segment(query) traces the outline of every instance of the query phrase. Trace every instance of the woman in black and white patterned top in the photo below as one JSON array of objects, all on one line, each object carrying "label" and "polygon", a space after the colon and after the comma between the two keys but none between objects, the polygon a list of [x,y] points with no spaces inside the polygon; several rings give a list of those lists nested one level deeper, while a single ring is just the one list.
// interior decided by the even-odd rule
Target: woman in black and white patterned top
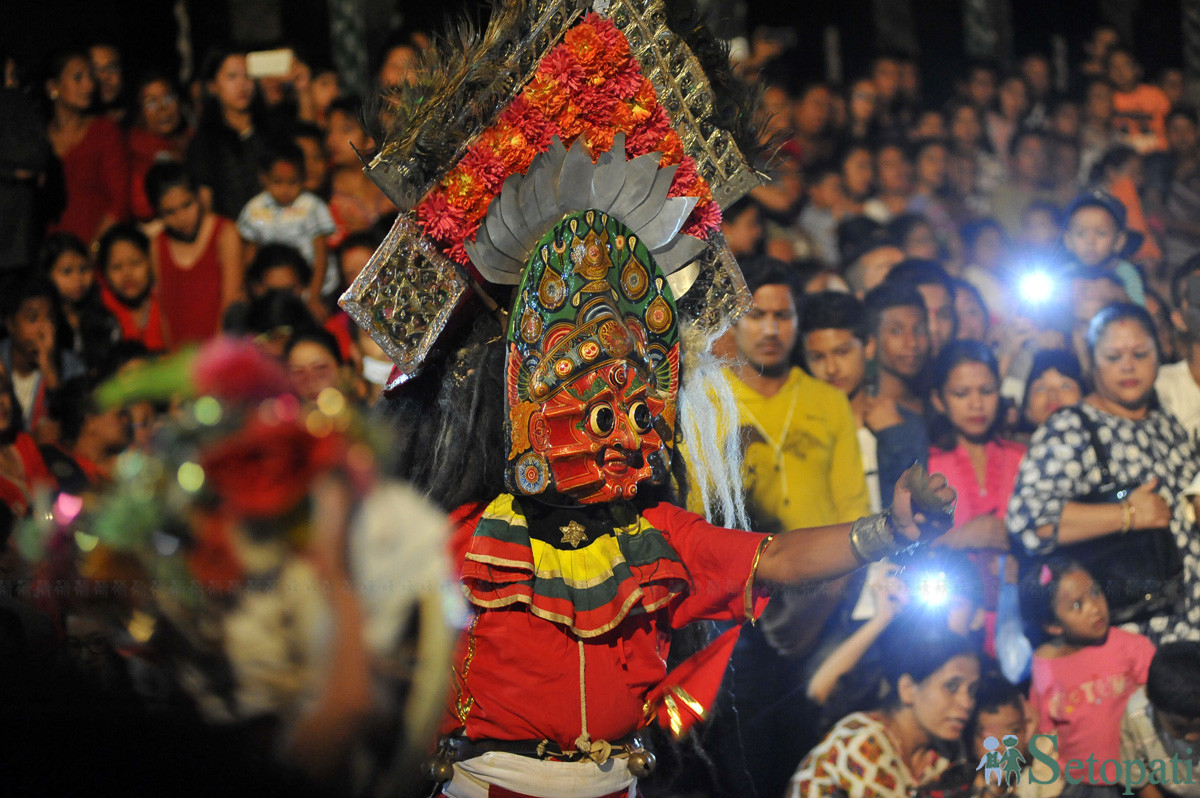
[{"label": "woman in black and white patterned top", "polygon": [[[1138,629],[1153,639],[1200,638],[1200,539],[1185,497],[1200,469],[1196,448],[1177,419],[1157,407],[1152,391],[1159,361],[1152,319],[1143,308],[1118,302],[1103,309],[1091,322],[1087,340],[1095,388],[1077,407],[1058,410],[1035,432],[1020,467],[1007,513],[1007,526],[1014,543],[1030,554],[1047,554],[1060,544],[1075,543],[1127,530],[1130,549],[1139,545],[1138,531],[1168,527],[1184,560],[1185,600],[1179,614],[1152,618]],[[1102,483],[1100,467],[1080,411],[1094,424],[1100,444],[1108,450],[1110,475],[1118,485],[1139,485],[1123,503],[1091,504],[1073,500],[1096,491]]]}]

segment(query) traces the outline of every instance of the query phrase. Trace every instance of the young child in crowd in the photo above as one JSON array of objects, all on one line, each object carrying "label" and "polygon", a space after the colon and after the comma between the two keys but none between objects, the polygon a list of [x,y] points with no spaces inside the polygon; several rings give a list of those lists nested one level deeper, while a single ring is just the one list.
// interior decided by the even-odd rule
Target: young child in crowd
[{"label": "young child in crowd", "polygon": [[245,270],[244,288],[246,299],[235,302],[227,309],[222,319],[222,331],[236,334],[245,332],[247,311],[250,303],[271,291],[283,291],[301,299],[312,278],[312,269],[300,251],[291,245],[282,243],[272,243],[261,246]]},{"label": "young child in crowd", "polygon": [[1153,776],[1160,786],[1129,785],[1139,787],[1142,798],[1157,798],[1163,794],[1195,798],[1200,797],[1200,664],[1200,643],[1193,641],[1178,641],[1161,645],[1151,662],[1146,685],[1136,690],[1130,697],[1121,722],[1121,761],[1142,761],[1148,780]]},{"label": "young child in crowd", "polygon": [[320,198],[303,188],[305,176],[305,155],[297,145],[281,141],[262,158],[260,176],[264,191],[252,198],[241,211],[238,220],[238,231],[247,245],[244,254],[247,264],[252,260],[259,246],[272,243],[288,244],[298,250],[311,267],[311,276],[307,284],[308,304],[317,319],[324,319],[328,313],[321,299],[328,258],[327,238],[337,230],[328,208]]},{"label": "young child in crowd", "polygon": [[1004,517],[1025,447],[999,438],[1005,417],[1001,411],[999,366],[988,346],[975,341],[960,340],[950,343],[934,362],[931,401],[939,416],[932,426],[929,466],[932,472],[944,474],[957,495],[955,526],[941,539],[945,545],[970,551],[985,586],[984,606],[989,615],[989,631],[993,626],[999,587],[1004,575],[999,572],[1000,554],[1008,550],[1008,536]]},{"label": "young child in crowd", "polygon": [[120,326],[121,340],[141,342],[150,352],[162,351],[169,347],[160,303],[154,291],[154,277],[150,261],[150,241],[138,228],[131,225],[117,225],[107,231],[100,241],[98,259],[102,278],[101,295],[103,302]]},{"label": "young child in crowd", "polygon": [[1125,206],[1112,195],[1102,191],[1080,194],[1067,208],[1063,246],[1083,267],[1104,269],[1113,273],[1120,279],[1131,301],[1140,305],[1145,305],[1145,292],[1142,277],[1137,268],[1123,257],[1123,253],[1138,248],[1132,244],[1125,228],[1126,218]]},{"label": "young child in crowd", "polygon": [[976,761],[985,764],[988,752],[994,750],[1003,757],[998,745],[988,746],[988,738],[998,742],[1017,738],[1016,749],[1026,764],[1017,778],[1009,777],[1007,785],[1002,773],[997,781],[994,775],[990,780],[983,766],[978,769],[975,785],[977,796],[993,796],[1010,795],[1016,798],[1033,798],[1054,794],[1031,779],[1031,771],[1035,768],[1040,780],[1047,781],[1048,770],[1029,755],[1028,743],[1034,733],[1037,719],[1029,709],[1019,687],[1009,682],[994,665],[983,673],[976,695],[976,714],[963,739]]},{"label": "young child in crowd", "polygon": [[813,242],[816,248],[816,256],[827,263],[834,264],[840,262],[836,231],[838,222],[844,215],[848,201],[844,189],[842,173],[837,163],[830,160],[817,162],[806,170],[805,177],[809,193],[809,202],[800,214],[797,223]]},{"label": "young child in crowd", "polygon": [[57,344],[57,332],[60,321],[55,288],[46,277],[36,274],[22,279],[16,275],[0,292],[0,306],[8,337],[0,343],[0,363],[11,378],[26,430],[30,431],[39,443],[54,437],[52,430],[42,428],[43,422],[48,421],[48,397],[67,381],[86,374],[86,367],[80,358]]},{"label": "young child in crowd", "polygon": [[105,367],[112,347],[120,337],[117,323],[104,306],[100,297],[91,256],[83,242],[70,233],[55,233],[48,237],[41,247],[40,267],[55,288],[62,322],[57,331],[59,345],[80,357],[93,375]]},{"label": "young child in crowd", "polygon": [[[1155,647],[1145,636],[1110,627],[1107,601],[1099,586],[1079,563],[1061,558],[1053,558],[1031,569],[1022,580],[1021,600],[1022,614],[1031,630],[1040,631],[1046,639],[1034,652],[1030,698],[1033,709],[1038,714],[1038,734],[1057,735],[1057,761],[1063,769],[1071,759],[1119,760],[1121,718],[1130,695],[1146,682]],[[1113,795],[1117,795],[1121,787],[1113,787]]]}]

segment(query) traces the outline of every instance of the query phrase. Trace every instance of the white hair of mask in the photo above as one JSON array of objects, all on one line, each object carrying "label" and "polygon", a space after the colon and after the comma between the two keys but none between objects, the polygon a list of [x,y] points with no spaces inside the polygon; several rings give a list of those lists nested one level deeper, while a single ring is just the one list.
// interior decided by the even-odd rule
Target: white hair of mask
[{"label": "white hair of mask", "polygon": [[717,336],[708,334],[692,324],[685,323],[680,325],[680,341],[683,378],[678,401],[678,429],[683,442],[691,490],[699,492],[705,516],[711,521],[716,517],[725,527],[750,529],[744,500],[741,450],[737,436],[738,424],[738,407],[721,360],[712,353],[712,345]]}]

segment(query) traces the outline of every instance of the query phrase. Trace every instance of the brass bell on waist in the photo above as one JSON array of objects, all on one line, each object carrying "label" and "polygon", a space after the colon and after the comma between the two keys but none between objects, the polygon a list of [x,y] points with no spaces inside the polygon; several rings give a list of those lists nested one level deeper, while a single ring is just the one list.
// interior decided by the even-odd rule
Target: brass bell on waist
[{"label": "brass bell on waist", "polygon": [[639,748],[634,750],[629,753],[627,762],[629,771],[632,775],[638,778],[643,778],[647,777],[654,771],[656,764],[656,759],[654,755],[648,751]]},{"label": "brass bell on waist", "polygon": [[440,757],[434,757],[429,762],[427,766],[427,777],[438,783],[444,783],[450,781],[454,774],[453,763],[447,759]]}]

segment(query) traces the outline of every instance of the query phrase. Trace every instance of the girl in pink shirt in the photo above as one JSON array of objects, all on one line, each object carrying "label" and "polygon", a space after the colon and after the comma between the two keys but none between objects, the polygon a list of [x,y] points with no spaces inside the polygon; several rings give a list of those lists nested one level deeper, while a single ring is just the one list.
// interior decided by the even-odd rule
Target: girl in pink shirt
[{"label": "girl in pink shirt", "polygon": [[1008,551],[1009,545],[1004,516],[1025,447],[999,438],[1002,419],[999,392],[999,368],[995,357],[986,345],[975,341],[959,340],[947,344],[934,364],[932,402],[940,416],[931,429],[932,446],[929,461],[931,472],[943,474],[957,493],[956,526],[941,539],[942,544],[968,551],[980,574],[984,587],[984,605],[989,633],[985,644],[991,654],[991,636],[1001,576],[998,572],[999,555]]},{"label": "girl in pink shirt", "polygon": [[[1099,586],[1079,563],[1057,557],[1026,574],[1022,581],[1021,599],[1022,613],[1029,627],[1041,630],[1048,639],[1034,650],[1030,701],[1038,716],[1037,734],[1056,735],[1058,762],[1065,776],[1082,777],[1085,783],[1111,785],[1119,777],[1110,765],[1105,774],[1098,765],[1089,772],[1088,757],[1101,764],[1104,760],[1119,760],[1121,719],[1129,696],[1146,682],[1155,647],[1147,637],[1110,627],[1107,601]],[[1055,755],[1053,747],[1043,740],[1036,748],[1046,754]]]}]

